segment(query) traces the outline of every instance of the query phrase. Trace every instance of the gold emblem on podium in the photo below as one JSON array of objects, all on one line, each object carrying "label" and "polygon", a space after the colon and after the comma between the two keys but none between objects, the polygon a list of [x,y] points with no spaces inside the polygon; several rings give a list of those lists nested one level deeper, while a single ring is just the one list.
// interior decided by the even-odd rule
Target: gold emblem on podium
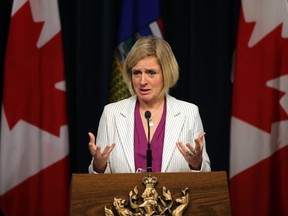
[{"label": "gold emblem on podium", "polygon": [[137,186],[133,187],[135,188],[129,192],[129,200],[114,197],[113,206],[109,207],[105,206],[105,216],[148,216],[163,215],[182,216],[189,204],[189,197],[188,188],[182,189],[182,196],[173,201],[171,193],[164,185],[162,191],[162,196],[156,191],[155,187],[158,181],[156,177],[149,175],[148,177],[144,177],[142,180],[143,185],[145,185],[145,189],[141,196],[141,200],[139,197],[139,192]]}]

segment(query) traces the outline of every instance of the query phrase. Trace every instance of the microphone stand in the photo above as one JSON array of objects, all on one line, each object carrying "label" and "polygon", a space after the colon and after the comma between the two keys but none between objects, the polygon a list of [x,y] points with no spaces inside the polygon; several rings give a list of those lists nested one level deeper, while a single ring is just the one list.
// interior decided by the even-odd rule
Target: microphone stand
[{"label": "microphone stand", "polygon": [[150,145],[150,126],[149,121],[151,117],[151,113],[150,111],[146,111],[145,114],[145,118],[147,119],[148,133],[148,147],[146,152],[147,166],[147,172],[152,172],[152,151]]}]

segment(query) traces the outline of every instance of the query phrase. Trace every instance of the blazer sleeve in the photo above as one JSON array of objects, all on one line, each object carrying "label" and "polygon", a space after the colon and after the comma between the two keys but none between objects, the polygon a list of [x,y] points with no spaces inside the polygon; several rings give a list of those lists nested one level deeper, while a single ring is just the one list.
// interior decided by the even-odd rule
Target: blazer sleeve
[{"label": "blazer sleeve", "polygon": [[[211,171],[210,160],[206,150],[206,145],[205,136],[204,138],[204,144],[202,154],[202,160],[201,169],[199,170],[190,170],[193,172],[207,172]],[[195,126],[195,130],[194,135],[195,138],[199,136],[200,133],[204,131],[202,122],[199,111],[198,106],[196,109],[196,114],[194,122]]]},{"label": "blazer sleeve", "polygon": [[[109,144],[108,141],[109,141],[108,136],[107,130],[108,126],[108,118],[107,113],[109,113],[107,110],[107,106],[105,106],[102,114],[100,120],[99,124],[98,129],[96,140],[96,144],[100,146],[102,151],[105,147],[105,146]],[[88,168],[88,172],[91,174],[98,174],[93,168],[93,160],[94,162],[93,156],[90,164]],[[104,173],[111,173],[110,165],[110,161],[108,161],[107,164],[106,169]]]}]

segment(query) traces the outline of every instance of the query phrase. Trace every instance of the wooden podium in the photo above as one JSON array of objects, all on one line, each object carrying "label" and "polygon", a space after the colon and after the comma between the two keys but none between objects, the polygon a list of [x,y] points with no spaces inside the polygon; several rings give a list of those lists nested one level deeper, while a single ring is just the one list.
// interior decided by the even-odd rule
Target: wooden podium
[{"label": "wooden podium", "polygon": [[158,182],[155,188],[159,195],[162,195],[162,190],[163,186],[170,190],[172,196],[176,198],[181,197],[182,192],[185,188],[189,188],[189,192],[190,201],[184,215],[219,215],[223,216],[227,215],[231,215],[230,203],[226,172],[222,171],[217,172],[202,172],[168,173],[153,173],[117,174],[73,174],[71,185],[71,194],[70,216],[86,215],[103,216],[105,215],[104,207],[113,206],[114,197],[129,200],[129,192],[133,190],[135,186],[137,186],[141,199],[141,195],[145,189],[145,185],[142,184],[142,179],[150,174],[158,179]]}]

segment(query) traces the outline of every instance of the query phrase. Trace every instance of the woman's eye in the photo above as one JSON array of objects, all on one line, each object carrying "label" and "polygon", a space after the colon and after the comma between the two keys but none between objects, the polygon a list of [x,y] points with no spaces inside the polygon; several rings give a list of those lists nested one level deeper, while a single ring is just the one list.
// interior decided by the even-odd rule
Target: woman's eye
[{"label": "woman's eye", "polygon": [[133,71],[132,74],[134,75],[138,75],[142,72],[138,71]]},{"label": "woman's eye", "polygon": [[147,72],[149,76],[152,76],[156,74],[156,72],[154,71],[149,71]]}]

